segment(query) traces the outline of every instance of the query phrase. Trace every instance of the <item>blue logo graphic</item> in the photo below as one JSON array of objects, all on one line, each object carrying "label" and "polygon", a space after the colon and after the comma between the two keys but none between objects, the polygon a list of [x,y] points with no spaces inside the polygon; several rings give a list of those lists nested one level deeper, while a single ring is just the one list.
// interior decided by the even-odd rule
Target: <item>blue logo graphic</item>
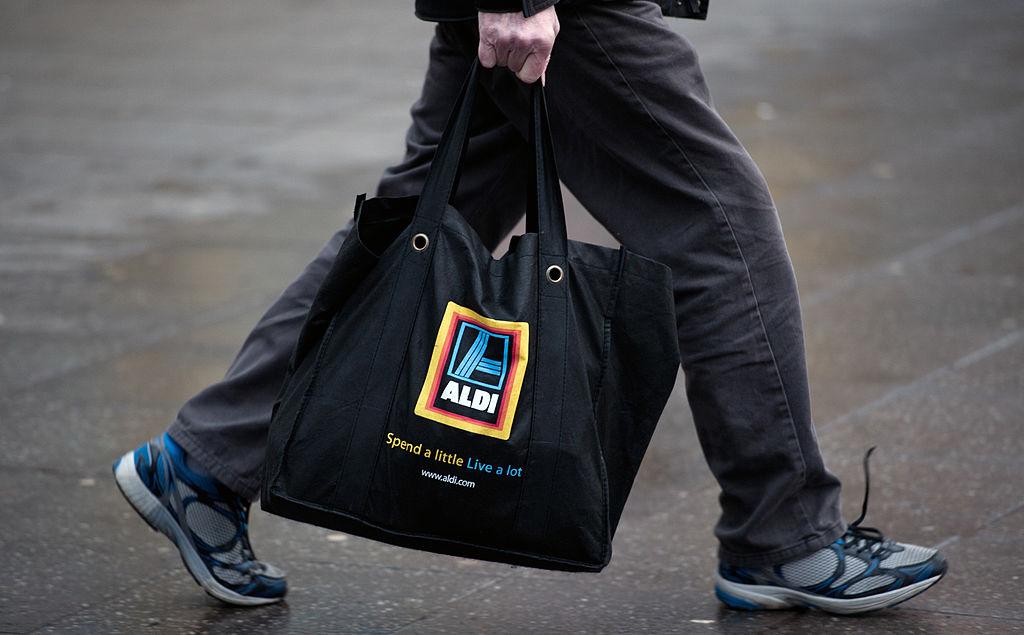
[{"label": "blue logo graphic", "polygon": [[447,373],[452,377],[493,390],[501,390],[504,384],[508,363],[509,335],[492,333],[474,324],[462,322],[459,327],[457,338]]}]

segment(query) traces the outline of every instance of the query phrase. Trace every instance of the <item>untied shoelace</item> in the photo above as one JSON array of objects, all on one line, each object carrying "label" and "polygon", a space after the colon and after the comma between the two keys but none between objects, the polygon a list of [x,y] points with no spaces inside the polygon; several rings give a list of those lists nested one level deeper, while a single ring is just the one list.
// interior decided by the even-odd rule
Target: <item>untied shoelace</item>
[{"label": "untied shoelace", "polygon": [[870,477],[869,460],[876,447],[872,446],[866,452],[863,459],[863,468],[865,480],[865,487],[860,516],[856,520],[849,524],[843,538],[845,543],[854,547],[857,552],[868,551],[875,555],[882,557],[884,553],[892,551],[895,545],[883,535],[879,529],[862,525],[867,513],[870,490]]}]

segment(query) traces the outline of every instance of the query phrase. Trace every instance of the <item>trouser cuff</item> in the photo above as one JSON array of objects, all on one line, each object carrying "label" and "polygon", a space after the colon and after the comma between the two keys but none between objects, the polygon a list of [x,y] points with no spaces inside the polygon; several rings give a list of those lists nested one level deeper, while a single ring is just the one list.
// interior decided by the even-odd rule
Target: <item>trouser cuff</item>
[{"label": "trouser cuff", "polygon": [[772,566],[795,560],[828,546],[845,533],[846,529],[846,522],[840,521],[821,534],[804,539],[796,543],[771,551],[752,554],[738,554],[730,552],[720,545],[718,551],[719,562],[732,566],[761,568]]}]

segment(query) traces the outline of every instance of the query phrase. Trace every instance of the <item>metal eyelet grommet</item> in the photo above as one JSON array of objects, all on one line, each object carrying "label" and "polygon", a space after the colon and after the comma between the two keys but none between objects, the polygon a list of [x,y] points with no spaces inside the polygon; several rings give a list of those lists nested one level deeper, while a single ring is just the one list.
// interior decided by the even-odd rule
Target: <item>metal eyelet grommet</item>
[{"label": "metal eyelet grommet", "polygon": [[424,251],[428,247],[429,243],[429,239],[427,235],[422,233],[418,233],[412,237],[412,246],[414,250],[419,251]]},{"label": "metal eyelet grommet", "polygon": [[553,283],[558,283],[563,279],[564,275],[562,268],[557,265],[552,265],[547,268],[546,273],[548,280]]}]

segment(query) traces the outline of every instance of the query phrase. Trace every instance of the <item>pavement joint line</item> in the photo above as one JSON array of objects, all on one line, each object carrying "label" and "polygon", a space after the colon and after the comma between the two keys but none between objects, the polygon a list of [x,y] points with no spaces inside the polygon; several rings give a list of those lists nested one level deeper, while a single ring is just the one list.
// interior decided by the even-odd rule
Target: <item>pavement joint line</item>
[{"label": "pavement joint line", "polygon": [[93,468],[96,471],[82,470],[71,470],[43,465],[29,465],[5,462],[0,464],[0,473],[5,472],[12,472],[21,473],[32,472],[55,476],[64,476],[77,478],[81,478],[87,476],[97,477],[101,474],[104,476],[109,475],[110,469],[101,470]]},{"label": "pavement joint line", "polygon": [[0,396],[0,403],[8,403],[16,395],[45,383],[59,379],[70,373],[116,358],[127,353],[146,349],[190,330],[211,326],[235,318],[248,312],[265,308],[278,297],[279,293],[265,294],[246,302],[242,301],[226,305],[200,313],[194,318],[180,321],[151,329],[144,334],[122,344],[116,343],[106,350],[92,355],[84,355],[80,361],[69,362],[30,377],[24,382],[11,386],[5,395]]},{"label": "pavement joint line", "polygon": [[824,432],[835,427],[890,403],[896,399],[905,395],[913,394],[937,378],[969,367],[1018,343],[1024,336],[1024,329],[1018,329],[989,342],[983,346],[971,351],[950,363],[934,369],[907,383],[902,384],[885,393],[881,396],[857,407],[819,426],[817,431]]},{"label": "pavement joint line", "polygon": [[998,353],[1018,343],[1024,334],[1024,330],[1017,330],[981,348],[958,359],[953,365],[953,370],[959,370],[967,368],[981,361],[990,356]]},{"label": "pavement joint line", "polygon": [[495,576],[490,579],[472,587],[464,592],[446,601],[444,605],[433,610],[431,610],[390,632],[393,633],[398,633],[414,625],[441,614],[452,604],[466,598],[494,585],[510,577],[512,572],[499,576]]},{"label": "pavement joint line", "polygon": [[[260,237],[251,240],[247,239],[244,246],[240,247],[235,239],[215,237],[193,236],[183,240],[161,240],[159,236],[152,239],[144,238],[142,234],[77,234],[73,232],[58,233],[54,232],[25,231],[22,227],[12,230],[5,229],[3,239],[0,239],[0,256],[7,255],[3,253],[8,244],[21,244],[26,241],[54,243],[75,241],[92,245],[97,244],[102,247],[109,243],[119,243],[134,240],[139,243],[145,243],[146,247],[157,247],[147,252],[185,248],[217,248],[262,251],[275,251],[289,249],[316,250],[322,248],[326,241],[318,238]],[[121,258],[108,259],[89,261],[91,263],[104,263],[115,262]],[[140,255],[134,252],[126,255],[128,257]],[[4,223],[0,221],[0,228]],[[225,220],[219,217],[218,221]]]},{"label": "pavement joint line", "polygon": [[1011,616],[987,614],[988,613],[975,613],[963,611],[957,611],[945,609],[932,609],[912,607],[898,607],[898,610],[913,612],[947,615],[959,617],[990,619],[1013,622],[1024,622],[1024,619]]},{"label": "pavement joint line", "polygon": [[277,253],[284,250],[299,249],[313,253],[324,247],[326,240],[309,239],[263,238],[251,241],[247,241],[244,247],[240,248],[233,240],[224,238],[191,238],[187,240],[175,241],[172,248],[212,249],[237,249],[247,251],[262,251]]},{"label": "pavement joint line", "polygon": [[990,233],[1016,221],[1024,218],[1024,203],[1018,203],[975,221],[958,226],[944,234],[909,249],[901,254],[866,268],[846,274],[837,282],[819,291],[808,294],[802,303],[805,308],[816,306],[870,279],[885,276],[895,267],[928,259],[954,247]]},{"label": "pavement joint line", "polygon": [[937,550],[941,550],[948,546],[958,543],[961,539],[961,535],[957,534],[947,538],[932,546],[931,548]]},{"label": "pavement joint line", "polygon": [[1014,514],[1024,508],[1024,500],[1001,512],[998,512],[973,530],[966,537],[958,534],[948,537],[931,548],[940,549],[975,537],[981,532],[996,525],[1005,518]]},{"label": "pavement joint line", "polygon": [[1006,510],[997,514],[989,519],[986,523],[986,527],[994,525],[1001,521],[1005,518],[1014,514],[1024,509],[1024,500],[1021,500],[1020,502]]},{"label": "pavement joint line", "polygon": [[[746,620],[770,621],[775,618],[774,623],[770,623],[762,627],[753,627],[758,629],[749,632],[759,633],[757,634],[769,633],[780,629],[794,622],[799,623],[804,620],[804,614],[814,610],[806,608],[798,608],[788,611],[754,611],[750,612],[744,611],[739,613],[744,617],[740,618]],[[727,615],[732,615],[738,611],[722,608]],[[716,620],[717,623],[722,624],[725,620]]]}]

